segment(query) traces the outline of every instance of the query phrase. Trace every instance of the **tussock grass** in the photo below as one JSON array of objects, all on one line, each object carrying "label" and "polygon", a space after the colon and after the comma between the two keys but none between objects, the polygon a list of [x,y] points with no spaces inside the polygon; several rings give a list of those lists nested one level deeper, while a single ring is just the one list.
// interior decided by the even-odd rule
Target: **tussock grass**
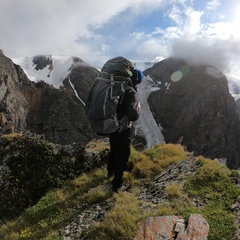
[{"label": "tussock grass", "polygon": [[183,147],[184,146],[179,145],[169,144],[159,144],[149,149],[143,154],[140,153],[133,150],[133,153],[130,159],[131,162],[133,166],[133,168],[132,172],[136,178],[151,178],[159,174],[170,165],[189,158]]},{"label": "tussock grass", "polygon": [[85,145],[87,146],[85,146],[87,151],[89,152],[94,151],[102,151],[106,149],[109,149],[109,144],[108,139],[105,139],[105,141],[90,141],[90,142]]},{"label": "tussock grass", "polygon": [[[229,189],[229,195],[235,196],[234,192],[238,188],[233,186],[236,184],[232,182],[230,175],[231,177],[231,170],[230,170],[226,167],[212,160],[201,157],[199,157],[198,161],[202,163],[202,166],[197,173],[197,174],[192,177],[185,182],[185,186],[184,187],[190,196],[196,196],[204,198],[206,194],[219,193],[227,194],[227,193]],[[237,194],[240,191],[236,191]],[[230,188],[233,187],[233,189]]]},{"label": "tussock grass", "polygon": [[182,190],[182,186],[176,183],[172,183],[174,184],[171,184],[167,186],[166,185],[165,191],[166,195],[170,198],[184,197],[183,196],[183,195],[181,191]]},{"label": "tussock grass", "polygon": [[157,145],[149,149],[145,152],[147,156],[150,156],[150,158],[156,161],[161,167],[165,169],[165,168],[174,163],[176,163],[182,160],[185,160],[189,158],[182,145],[168,144],[159,144],[161,145]]},{"label": "tussock grass", "polygon": [[113,208],[109,212],[102,223],[96,223],[88,237],[89,240],[104,239],[104,240],[121,239],[133,239],[135,235],[137,227],[137,223],[141,218],[141,212],[139,208],[140,203],[134,195],[125,192],[121,192],[115,196],[115,204]]}]

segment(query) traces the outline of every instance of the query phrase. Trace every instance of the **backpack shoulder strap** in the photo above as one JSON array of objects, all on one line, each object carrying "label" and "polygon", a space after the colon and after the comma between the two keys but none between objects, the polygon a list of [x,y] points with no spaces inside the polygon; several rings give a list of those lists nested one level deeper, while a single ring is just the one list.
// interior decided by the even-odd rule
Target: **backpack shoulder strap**
[{"label": "backpack shoulder strap", "polygon": [[125,89],[122,95],[121,94],[121,98],[119,104],[122,104],[126,90],[128,89],[132,90],[130,89],[134,89],[134,88],[128,85]]}]

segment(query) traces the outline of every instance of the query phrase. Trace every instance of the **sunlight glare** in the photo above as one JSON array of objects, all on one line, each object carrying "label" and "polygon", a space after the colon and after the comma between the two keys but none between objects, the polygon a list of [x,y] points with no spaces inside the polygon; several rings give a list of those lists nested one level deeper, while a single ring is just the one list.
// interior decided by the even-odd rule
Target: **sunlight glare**
[{"label": "sunlight glare", "polygon": [[174,82],[178,82],[180,80],[189,73],[191,68],[190,67],[189,65],[183,65],[180,69],[172,73],[171,78],[172,81]]}]

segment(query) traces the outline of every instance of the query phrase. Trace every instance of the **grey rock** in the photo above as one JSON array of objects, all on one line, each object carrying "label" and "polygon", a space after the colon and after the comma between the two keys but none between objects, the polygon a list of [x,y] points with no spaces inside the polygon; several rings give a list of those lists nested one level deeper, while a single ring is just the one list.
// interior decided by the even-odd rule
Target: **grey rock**
[{"label": "grey rock", "polygon": [[[151,68],[146,70],[144,73],[153,79],[160,89],[151,93],[148,101],[157,123],[161,125],[163,129],[163,133],[166,143],[176,143],[180,137],[183,137],[182,144],[187,147],[189,152],[193,151],[195,155],[202,155],[211,158],[226,158],[228,167],[237,169],[240,165],[240,144],[238,140],[240,136],[240,128],[238,111],[235,101],[229,92],[227,78],[213,67],[204,65],[198,66],[192,65],[181,59],[168,58],[156,64]],[[174,74],[178,74],[179,80],[173,78]]]}]

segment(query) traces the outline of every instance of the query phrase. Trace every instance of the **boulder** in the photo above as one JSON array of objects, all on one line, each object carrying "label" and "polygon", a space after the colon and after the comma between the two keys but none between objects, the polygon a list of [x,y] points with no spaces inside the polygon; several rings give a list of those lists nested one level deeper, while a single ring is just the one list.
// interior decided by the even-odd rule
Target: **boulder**
[{"label": "boulder", "polygon": [[184,220],[180,215],[180,217],[176,216],[171,216],[149,217],[138,223],[138,227],[137,234],[134,240],[152,240],[150,239],[159,240],[173,239],[182,240],[207,240],[210,228],[207,222],[201,215],[197,214],[193,214],[189,217],[187,228]]}]

